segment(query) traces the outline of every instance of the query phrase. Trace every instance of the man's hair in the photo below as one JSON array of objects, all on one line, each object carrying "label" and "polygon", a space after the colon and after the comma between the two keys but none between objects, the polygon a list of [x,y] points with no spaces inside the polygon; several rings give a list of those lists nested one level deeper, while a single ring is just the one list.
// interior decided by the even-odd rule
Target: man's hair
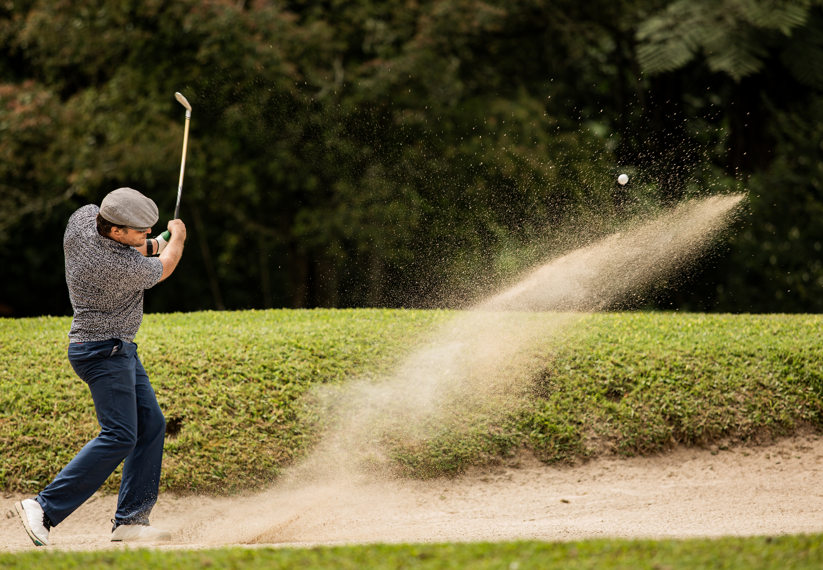
[{"label": "man's hair", "polygon": [[96,217],[96,221],[97,229],[98,233],[104,237],[108,237],[114,227],[123,227],[116,225],[102,217],[102,216],[99,212]]}]

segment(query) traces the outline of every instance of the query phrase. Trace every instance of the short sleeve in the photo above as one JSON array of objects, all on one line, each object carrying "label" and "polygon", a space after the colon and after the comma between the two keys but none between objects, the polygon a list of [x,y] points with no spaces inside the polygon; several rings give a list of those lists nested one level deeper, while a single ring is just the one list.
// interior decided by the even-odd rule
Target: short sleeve
[{"label": "short sleeve", "polygon": [[145,257],[135,250],[136,256],[135,260],[136,286],[141,289],[150,289],[161,280],[163,272],[163,266],[161,260],[155,257]]}]

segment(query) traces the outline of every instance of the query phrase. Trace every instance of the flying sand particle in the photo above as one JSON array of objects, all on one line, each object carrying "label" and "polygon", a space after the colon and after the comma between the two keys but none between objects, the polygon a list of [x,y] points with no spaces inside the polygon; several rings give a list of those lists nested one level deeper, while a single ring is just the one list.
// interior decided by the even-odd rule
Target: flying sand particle
[{"label": "flying sand particle", "polygon": [[[656,218],[637,220],[631,227],[545,263],[523,277],[517,284],[487,298],[441,326],[432,339],[405,359],[391,375],[379,381],[353,380],[341,387],[320,387],[316,393],[334,419],[330,430],[307,459],[287,471],[280,481],[265,493],[235,500],[238,507],[211,521],[192,513],[192,520],[200,520],[199,527],[178,530],[178,539],[217,544],[288,542],[293,529],[322,519],[330,504],[350,510],[360,505],[379,509],[381,499],[369,485],[379,481],[397,491],[404,481],[396,479],[397,467],[391,462],[386,446],[398,441],[422,444],[474,415],[502,414],[511,409],[543,362],[539,356],[568,338],[573,326],[590,313],[640,303],[655,285],[688,271],[738,213],[743,195],[729,195],[685,202]],[[335,520],[337,526],[346,524],[346,520]]]}]

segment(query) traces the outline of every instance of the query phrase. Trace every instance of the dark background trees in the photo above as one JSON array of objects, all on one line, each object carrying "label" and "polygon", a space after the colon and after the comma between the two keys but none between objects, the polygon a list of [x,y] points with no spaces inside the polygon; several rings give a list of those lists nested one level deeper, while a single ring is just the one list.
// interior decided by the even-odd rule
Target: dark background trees
[{"label": "dark background trees", "polygon": [[[146,298],[147,311],[330,306],[428,306],[459,303],[553,249],[534,247],[571,224],[578,233],[605,231],[597,220],[616,220],[646,207],[665,206],[689,196],[733,189],[749,191],[749,211],[728,247],[678,288],[660,293],[659,306],[722,311],[820,311],[823,307],[823,208],[823,12],[819,1],[539,1],[307,2],[134,1],[86,0],[59,2],[17,0],[0,5],[0,312],[17,316],[71,313],[63,278],[62,233],[70,212],[120,186],[135,187],[158,201],[163,221],[173,213],[184,114],[172,94],[182,90],[194,108],[182,214],[191,235],[177,279],[157,286]],[[626,170],[633,178],[625,193],[615,186],[616,172]]]}]

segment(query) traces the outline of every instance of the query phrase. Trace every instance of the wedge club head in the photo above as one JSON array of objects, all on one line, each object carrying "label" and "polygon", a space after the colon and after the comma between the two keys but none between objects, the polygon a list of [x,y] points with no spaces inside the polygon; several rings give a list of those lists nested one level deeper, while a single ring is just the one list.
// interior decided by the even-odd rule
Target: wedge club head
[{"label": "wedge club head", "polygon": [[182,104],[187,110],[187,111],[191,112],[192,108],[188,101],[187,100],[181,93],[177,92],[176,91],[175,96],[176,100]]}]

